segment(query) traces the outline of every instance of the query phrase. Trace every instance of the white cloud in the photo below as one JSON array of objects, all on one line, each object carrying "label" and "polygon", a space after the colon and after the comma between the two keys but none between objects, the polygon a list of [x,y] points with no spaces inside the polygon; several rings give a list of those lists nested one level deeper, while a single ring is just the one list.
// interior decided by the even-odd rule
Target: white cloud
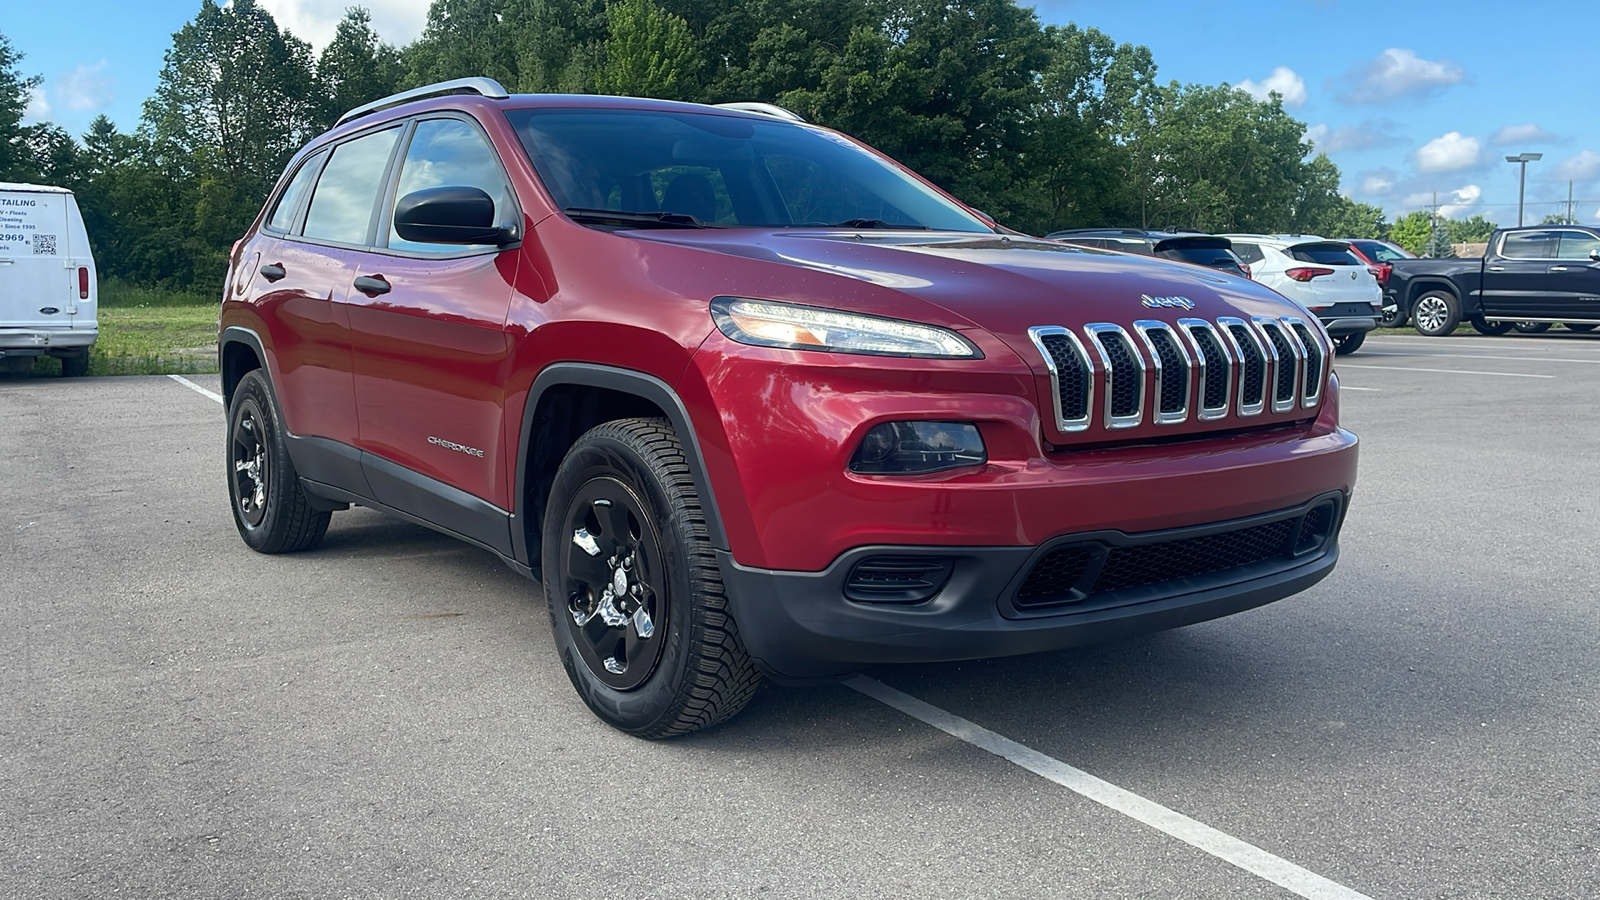
[{"label": "white cloud", "polygon": [[1380,196],[1386,194],[1394,188],[1395,183],[1391,178],[1387,178],[1381,175],[1368,175],[1361,181],[1361,193],[1370,196]]},{"label": "white cloud", "polygon": [[1333,128],[1324,123],[1308,127],[1305,138],[1315,145],[1314,152],[1337,153],[1353,150],[1361,150],[1396,143],[1400,140],[1391,131],[1392,123],[1367,121],[1355,126],[1344,126]]},{"label": "white cloud", "polygon": [[1582,182],[1600,179],[1600,154],[1590,150],[1584,150],[1579,153],[1562,161],[1552,170],[1551,177],[1557,181],[1575,181]]},{"label": "white cloud", "polygon": [[49,119],[52,111],[50,105],[43,89],[38,87],[30,88],[27,102],[23,114],[23,124],[36,124]]},{"label": "white cloud", "polygon": [[1308,98],[1305,83],[1302,77],[1287,67],[1278,66],[1260,83],[1250,79],[1239,82],[1235,87],[1247,93],[1260,102],[1267,100],[1270,93],[1276,92],[1282,96],[1284,107],[1295,108],[1303,105]]},{"label": "white cloud", "polygon": [[79,65],[71,72],[58,78],[54,86],[54,93],[67,109],[77,112],[101,110],[111,105],[115,98],[115,83],[103,74],[108,64],[105,58],[91,65]]},{"label": "white cloud", "polygon": [[1459,218],[1467,213],[1475,211],[1483,193],[1479,185],[1469,184],[1460,188],[1438,194],[1431,192],[1417,192],[1409,194],[1404,198],[1403,207],[1429,210],[1434,202],[1441,201],[1438,212],[1443,216],[1449,218]]},{"label": "white cloud", "polygon": [[1424,94],[1461,82],[1465,79],[1465,70],[1449,61],[1430,61],[1419,58],[1413,50],[1389,47],[1375,59],[1348,72],[1345,77],[1348,86],[1337,98],[1346,103],[1382,103],[1407,94]]},{"label": "white cloud", "polygon": [[1556,141],[1557,136],[1532,123],[1520,125],[1506,126],[1500,129],[1488,139],[1490,143],[1497,146],[1528,143],[1546,143]]},{"label": "white cloud", "polygon": [[1450,132],[1428,142],[1415,152],[1414,158],[1417,167],[1420,172],[1447,172],[1470,168],[1479,165],[1481,161],[1481,149],[1479,141],[1475,138],[1462,136],[1459,132]]},{"label": "white cloud", "polygon": [[[339,22],[344,16],[345,4],[324,3],[319,0],[260,0],[259,5],[271,13],[280,27],[288,30],[295,36],[310,43],[318,53],[332,40]],[[408,44],[421,35],[431,0],[367,0],[362,5],[370,10],[373,28],[384,42],[397,46]]]}]

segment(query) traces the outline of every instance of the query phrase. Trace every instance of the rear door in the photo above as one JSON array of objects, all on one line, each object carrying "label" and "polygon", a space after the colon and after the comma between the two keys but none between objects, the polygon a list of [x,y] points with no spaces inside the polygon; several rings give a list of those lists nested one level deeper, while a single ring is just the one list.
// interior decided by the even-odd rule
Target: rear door
[{"label": "rear door", "polygon": [[1482,307],[1487,316],[1540,318],[1554,315],[1551,303],[1563,280],[1549,270],[1558,263],[1559,231],[1555,229],[1504,231],[1490,247],[1484,262],[1482,282]]},{"label": "rear door", "polygon": [[1548,267],[1550,287],[1556,292],[1554,296],[1556,315],[1589,320],[1600,320],[1600,261],[1595,258],[1600,252],[1600,236],[1590,232],[1576,229],[1561,229],[1558,235],[1557,260]]},{"label": "rear door", "polygon": [[[361,447],[377,457],[479,498],[504,511],[512,506],[502,437],[504,400],[510,344],[505,329],[520,252],[488,245],[426,244],[403,240],[391,224],[396,201],[415,191],[444,186],[476,187],[495,199],[498,222],[518,222],[509,180],[499,159],[480,127],[468,117],[448,114],[416,121],[384,204],[378,246],[361,257],[347,301],[353,337],[356,397],[361,424]],[[407,510],[432,502],[429,487],[380,464],[367,472],[377,500]],[[490,538],[473,534],[498,547],[506,539],[503,533]],[[471,534],[469,525],[456,529]]]},{"label": "rear door", "polygon": [[69,328],[71,311],[76,305],[77,292],[76,273],[70,265],[68,207],[72,195],[60,192],[4,191],[0,193],[0,329]]}]

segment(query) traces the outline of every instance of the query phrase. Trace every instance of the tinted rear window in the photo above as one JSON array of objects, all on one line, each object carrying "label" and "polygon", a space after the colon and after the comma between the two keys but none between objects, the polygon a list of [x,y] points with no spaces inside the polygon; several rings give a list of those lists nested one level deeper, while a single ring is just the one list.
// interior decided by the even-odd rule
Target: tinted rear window
[{"label": "tinted rear window", "polygon": [[1215,267],[1222,266],[1235,266],[1237,262],[1232,252],[1226,249],[1216,248],[1195,248],[1181,247],[1162,249],[1158,255],[1191,263]]},{"label": "tinted rear window", "polygon": [[1362,261],[1351,252],[1345,245],[1329,243],[1323,244],[1311,243],[1288,248],[1288,254],[1298,261],[1320,265],[1343,266],[1363,265]]}]

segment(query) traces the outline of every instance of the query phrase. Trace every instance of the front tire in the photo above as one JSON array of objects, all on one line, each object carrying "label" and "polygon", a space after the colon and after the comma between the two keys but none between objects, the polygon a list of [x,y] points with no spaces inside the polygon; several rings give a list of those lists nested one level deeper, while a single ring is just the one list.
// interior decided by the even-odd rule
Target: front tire
[{"label": "front tire", "polygon": [[1412,317],[1415,329],[1422,335],[1431,337],[1451,335],[1462,321],[1459,300],[1452,294],[1446,291],[1431,291],[1420,296],[1412,308]]},{"label": "front tire", "polygon": [[1338,336],[1334,338],[1336,356],[1343,356],[1352,354],[1363,345],[1366,336],[1366,332],[1360,332]]},{"label": "front tire", "polygon": [[301,485],[284,441],[285,430],[279,418],[269,382],[260,369],[248,372],[234,389],[228,417],[228,476],[230,503],[237,528],[245,543],[258,552],[271,554],[309,550],[321,543],[331,519],[331,512],[314,510]]},{"label": "front tire", "polygon": [[557,470],[546,509],[542,540],[543,581],[557,651],[575,690],[597,716],[619,730],[649,739],[680,735],[723,722],[745,707],[763,680],[746,651],[733,619],[683,446],[666,420],[635,418],[603,423],[584,434],[571,448]]},{"label": "front tire", "polygon": [[1492,322],[1478,316],[1473,316],[1470,322],[1474,330],[1481,334],[1488,336],[1496,336],[1503,335],[1512,330],[1515,323],[1502,321]]}]

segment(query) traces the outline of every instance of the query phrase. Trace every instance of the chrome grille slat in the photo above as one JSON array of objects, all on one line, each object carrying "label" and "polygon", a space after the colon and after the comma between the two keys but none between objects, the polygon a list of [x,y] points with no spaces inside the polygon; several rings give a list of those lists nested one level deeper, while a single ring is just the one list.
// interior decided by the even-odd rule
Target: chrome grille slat
[{"label": "chrome grille slat", "polygon": [[1299,388],[1303,377],[1303,351],[1296,353],[1296,342],[1290,338],[1281,322],[1277,318],[1252,317],[1251,321],[1266,338],[1266,344],[1271,347],[1273,360],[1272,389],[1272,409],[1275,414],[1294,410],[1297,404]]},{"label": "chrome grille slat", "polygon": [[1066,434],[1127,429],[1144,424],[1175,425],[1190,421],[1215,422],[1233,415],[1245,419],[1270,411],[1275,417],[1319,405],[1332,357],[1331,344],[1316,326],[1299,317],[1253,317],[1181,318],[1174,324],[1159,320],[1136,320],[1129,329],[1114,323],[1089,323],[1079,333],[1062,326],[1034,326],[1027,332],[1049,371],[1054,430]]},{"label": "chrome grille slat", "polygon": [[1199,370],[1197,400],[1199,421],[1207,421],[1222,418],[1228,414],[1233,382],[1233,357],[1229,356],[1226,346],[1213,324],[1203,319],[1183,318],[1178,320],[1178,325],[1188,337],[1194,350]]},{"label": "chrome grille slat", "polygon": [[1146,363],[1123,328],[1113,323],[1092,323],[1084,327],[1090,343],[1098,352],[1103,364],[1103,378],[1105,401],[1105,427],[1112,430],[1135,427],[1142,423],[1146,398],[1145,383]]},{"label": "chrome grille slat", "polygon": [[1194,364],[1185,346],[1177,337],[1172,327],[1164,322],[1152,320],[1134,321],[1134,329],[1142,339],[1150,355],[1155,374],[1155,406],[1153,419],[1157,425],[1178,424],[1188,419],[1191,374]]}]

